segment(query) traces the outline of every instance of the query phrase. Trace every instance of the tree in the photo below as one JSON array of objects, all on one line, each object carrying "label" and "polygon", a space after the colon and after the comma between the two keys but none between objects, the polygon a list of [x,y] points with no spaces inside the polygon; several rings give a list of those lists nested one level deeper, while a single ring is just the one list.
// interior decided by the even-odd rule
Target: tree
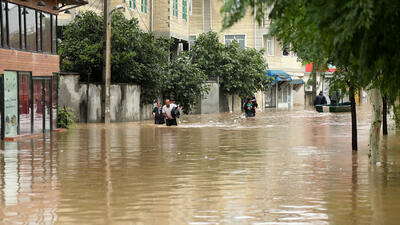
[{"label": "tree", "polygon": [[209,31],[209,32],[198,35],[200,36],[196,40],[195,45],[191,48],[190,52],[190,56],[193,63],[198,65],[201,70],[208,76],[208,79],[215,79],[225,72],[221,65],[223,64],[222,60],[223,60],[224,45],[219,42],[218,36],[216,32]]},{"label": "tree", "polygon": [[270,81],[268,77],[264,74],[267,67],[262,51],[258,51],[254,49],[241,49],[238,43],[236,41],[224,47],[223,62],[221,66],[224,71],[219,77],[219,81],[222,89],[224,92],[232,95],[236,94],[241,97],[245,97],[249,95],[252,95],[259,90],[263,90],[263,87],[267,87]]},{"label": "tree", "polygon": [[192,106],[196,105],[200,99],[201,96],[208,91],[208,86],[206,83],[208,77],[199,68],[197,64],[193,64],[189,56],[185,53],[181,53],[178,57],[171,62],[168,67],[168,72],[163,79],[162,86],[162,94],[164,98],[169,98],[173,97],[177,99],[179,103],[182,107],[184,113],[187,114],[192,111]]},{"label": "tree", "polygon": [[270,81],[265,74],[265,72],[267,65],[263,57],[263,53],[254,49],[241,49],[238,43],[234,42],[225,46],[219,41],[217,33],[213,32],[209,32],[200,35],[196,41],[194,46],[189,53],[193,63],[197,64],[202,71],[207,75],[209,79],[214,79],[218,78],[221,88],[224,92],[232,95],[236,94],[242,97],[250,95],[268,85]]},{"label": "tree", "polygon": [[[141,103],[152,103],[160,94],[160,85],[167,65],[167,61],[171,41],[167,39],[156,39],[152,33],[145,33],[139,29],[137,18],[126,19],[122,13],[117,11],[113,13],[112,17],[111,52],[111,66],[112,82],[117,83],[133,83],[141,85]],[[82,18],[75,18],[73,22],[66,26],[63,35],[63,39],[59,49],[59,53],[61,57],[61,69],[66,71],[80,72],[82,80],[86,81],[99,82],[102,80],[103,58],[102,50],[103,36],[103,21],[102,17],[90,11],[83,13]]]}]

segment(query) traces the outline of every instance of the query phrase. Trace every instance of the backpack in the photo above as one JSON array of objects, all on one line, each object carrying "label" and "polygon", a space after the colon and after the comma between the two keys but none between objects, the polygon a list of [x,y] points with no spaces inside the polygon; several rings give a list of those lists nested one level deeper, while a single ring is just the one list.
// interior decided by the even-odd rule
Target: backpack
[{"label": "backpack", "polygon": [[171,115],[175,120],[175,118],[179,118],[180,117],[180,113],[178,109],[178,107],[174,107],[171,111]]}]

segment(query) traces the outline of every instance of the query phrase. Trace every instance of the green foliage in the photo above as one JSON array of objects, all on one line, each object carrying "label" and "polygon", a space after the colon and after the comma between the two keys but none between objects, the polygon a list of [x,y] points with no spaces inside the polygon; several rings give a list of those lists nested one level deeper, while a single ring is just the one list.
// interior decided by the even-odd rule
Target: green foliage
[{"label": "green foliage", "polygon": [[395,121],[395,125],[397,129],[400,129],[400,106],[398,105],[396,106],[394,106],[393,109],[394,109],[393,116],[393,120]]},{"label": "green foliage", "polygon": [[221,67],[224,71],[219,77],[220,84],[222,89],[225,93],[234,94],[244,97],[252,94],[259,90],[261,90],[269,85],[269,77],[264,74],[267,67],[262,51],[258,51],[254,49],[241,49],[236,41],[231,44],[225,46],[223,56],[223,63]]},{"label": "green foliage", "polygon": [[[137,18],[126,19],[122,13],[118,11],[112,14],[111,35],[111,74],[112,82],[121,83],[135,83],[141,85],[142,95],[141,97],[142,103],[152,103],[154,99],[158,97],[160,88],[161,78],[164,74],[167,64],[171,40],[167,39],[156,39],[153,34],[144,32],[139,29]],[[102,78],[103,60],[103,17],[95,14],[94,12],[88,11],[84,13],[82,18],[76,18],[73,22],[66,26],[64,30],[62,43],[60,44],[59,53],[61,57],[61,70],[66,71],[80,72],[83,81],[101,82]]]},{"label": "green foliage", "polygon": [[193,63],[197,64],[202,71],[210,78],[208,79],[214,79],[218,77],[225,72],[221,66],[223,63],[223,58],[224,46],[219,40],[217,33],[211,31],[207,33],[200,34],[196,40],[195,45],[191,48],[190,53]]},{"label": "green foliage", "polygon": [[80,19],[76,17],[74,21],[65,27],[63,31],[63,40],[59,47],[59,51],[61,63],[61,71],[75,71],[79,72],[83,75],[87,75],[92,74],[101,77],[103,61],[102,49],[103,47],[103,21],[101,17],[92,12],[88,11],[83,14],[84,18]]},{"label": "green foliage", "polygon": [[200,35],[196,41],[195,46],[191,49],[190,53],[193,63],[197,64],[202,71],[210,78],[218,78],[222,89],[225,93],[232,94],[237,94],[242,97],[252,94],[258,90],[262,90],[262,88],[267,86],[271,82],[265,74],[267,66],[263,56],[263,52],[252,49],[241,49],[237,41],[225,46],[219,41],[217,33],[213,32],[209,32]]},{"label": "green foliage", "polygon": [[72,109],[67,107],[63,107],[58,109],[57,118],[57,127],[60,128],[69,128],[75,123],[74,120],[75,118],[74,113]]},{"label": "green foliage", "polygon": [[207,78],[208,78],[198,66],[197,64],[192,63],[190,57],[185,53],[181,53],[178,57],[169,64],[168,68],[168,72],[164,79],[162,83],[162,93],[164,98],[170,98],[174,97],[182,107],[184,113],[187,114],[192,110],[192,106],[198,103],[202,95],[208,91],[208,85],[206,84]]}]

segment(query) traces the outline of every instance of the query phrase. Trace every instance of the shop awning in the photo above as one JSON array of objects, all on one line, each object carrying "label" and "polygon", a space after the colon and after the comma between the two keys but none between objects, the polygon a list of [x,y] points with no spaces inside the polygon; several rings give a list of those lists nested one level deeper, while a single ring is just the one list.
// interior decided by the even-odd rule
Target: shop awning
[{"label": "shop awning", "polygon": [[294,79],[290,81],[289,84],[296,85],[306,84],[305,83],[303,79]]},{"label": "shop awning", "polygon": [[269,76],[274,78],[275,79],[273,83],[273,85],[277,83],[277,82],[284,81],[292,81],[292,77],[289,74],[282,70],[266,70],[265,74]]}]

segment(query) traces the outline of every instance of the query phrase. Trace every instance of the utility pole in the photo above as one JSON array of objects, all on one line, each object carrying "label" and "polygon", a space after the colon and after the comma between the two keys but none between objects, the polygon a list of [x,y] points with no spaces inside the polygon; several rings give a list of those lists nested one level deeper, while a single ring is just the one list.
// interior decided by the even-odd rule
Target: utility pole
[{"label": "utility pole", "polygon": [[110,93],[111,71],[111,58],[110,60],[111,54],[111,17],[110,4],[110,0],[104,0],[104,46],[103,52],[104,56],[103,69],[103,78],[104,86],[102,90],[103,91],[102,95],[103,99],[103,122],[106,124],[110,123]]}]

